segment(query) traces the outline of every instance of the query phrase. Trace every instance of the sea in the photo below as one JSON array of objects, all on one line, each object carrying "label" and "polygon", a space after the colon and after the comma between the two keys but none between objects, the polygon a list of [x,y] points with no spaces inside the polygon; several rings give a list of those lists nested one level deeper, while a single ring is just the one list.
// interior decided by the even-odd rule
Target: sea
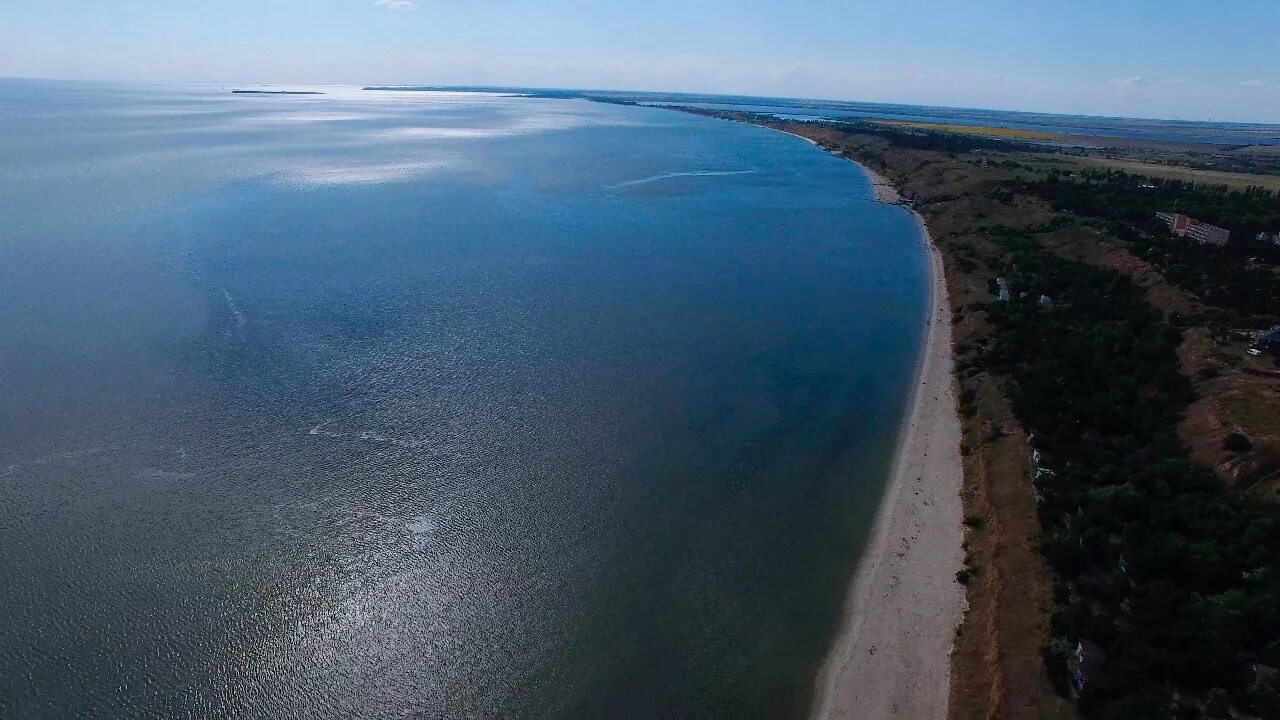
[{"label": "sea", "polygon": [[930,282],[918,224],[905,209],[874,203],[870,183],[857,167],[782,133],[657,108],[495,94],[316,88],[322,95],[244,95],[225,85],[127,85],[0,79],[0,718],[803,717],[886,479],[920,348]]}]

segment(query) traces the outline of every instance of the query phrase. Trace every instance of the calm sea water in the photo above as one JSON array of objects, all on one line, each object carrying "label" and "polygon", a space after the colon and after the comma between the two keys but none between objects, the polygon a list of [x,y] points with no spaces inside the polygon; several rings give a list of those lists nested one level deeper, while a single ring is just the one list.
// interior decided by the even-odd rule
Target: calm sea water
[{"label": "calm sea water", "polygon": [[325,96],[233,96],[218,86],[111,86],[0,80],[0,670],[0,716],[209,717],[775,716],[802,713],[883,483],[923,324],[926,271],[915,224],[902,209],[877,205],[858,169],[783,134],[656,109],[465,94],[373,93],[331,88]]}]

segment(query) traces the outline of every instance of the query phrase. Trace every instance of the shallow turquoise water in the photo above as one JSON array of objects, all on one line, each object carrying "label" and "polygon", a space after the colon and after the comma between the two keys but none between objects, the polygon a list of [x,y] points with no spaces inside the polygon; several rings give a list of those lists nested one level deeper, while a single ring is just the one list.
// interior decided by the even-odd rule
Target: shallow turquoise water
[{"label": "shallow turquoise water", "polygon": [[923,324],[926,269],[915,224],[903,210],[875,204],[858,169],[782,134],[655,109],[493,96],[332,91],[327,96],[234,97],[213,86],[119,86],[0,81],[0,542],[0,608],[0,707],[5,715],[127,717],[781,716],[802,713],[883,480]]}]

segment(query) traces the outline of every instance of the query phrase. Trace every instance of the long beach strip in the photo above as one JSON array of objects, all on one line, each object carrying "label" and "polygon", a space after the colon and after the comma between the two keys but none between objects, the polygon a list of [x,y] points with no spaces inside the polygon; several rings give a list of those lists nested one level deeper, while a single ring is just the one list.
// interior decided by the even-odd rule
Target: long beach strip
[{"label": "long beach strip", "polygon": [[[949,660],[956,629],[962,618],[966,596],[955,575],[963,567],[962,532],[960,430],[953,379],[951,315],[941,255],[931,239],[921,217],[917,214],[931,273],[930,308],[916,382],[900,433],[891,476],[880,503],[871,536],[852,580],[838,631],[816,681],[812,715],[816,718],[946,718],[949,687]],[[880,202],[899,202],[897,190],[882,177],[864,167]]]}]

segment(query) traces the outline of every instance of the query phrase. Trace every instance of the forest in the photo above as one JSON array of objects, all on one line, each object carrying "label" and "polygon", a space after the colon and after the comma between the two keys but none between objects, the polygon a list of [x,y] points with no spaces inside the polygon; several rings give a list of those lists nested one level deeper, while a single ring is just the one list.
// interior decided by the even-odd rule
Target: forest
[{"label": "forest", "polygon": [[[1176,690],[1183,698],[1173,717],[1200,717],[1201,699],[1223,696],[1266,717],[1280,717],[1280,695],[1274,681],[1256,681],[1253,663],[1280,667],[1280,522],[1273,506],[1225,491],[1210,471],[1190,461],[1174,430],[1180,416],[1194,396],[1187,380],[1179,374],[1175,352],[1182,333],[1148,305],[1142,292],[1127,276],[1056,256],[1031,239],[1006,230],[997,240],[1006,253],[999,269],[1013,291],[1008,302],[994,301],[985,306],[998,331],[977,363],[1004,381],[1015,411],[1041,458],[1033,473],[1042,531],[1040,546],[1054,576],[1054,607],[1045,658],[1051,676],[1066,693],[1067,655],[1083,637],[1106,649],[1106,671],[1086,684],[1078,703],[1085,716],[1107,718],[1170,718]],[[1038,301],[1042,293],[1053,301],[1049,310]]]},{"label": "forest", "polygon": [[[1055,209],[1099,219],[1110,233],[1127,243],[1135,254],[1154,265],[1171,283],[1210,305],[1228,310],[1233,314],[1224,320],[1233,325],[1263,328],[1280,321],[1280,246],[1256,239],[1259,233],[1280,231],[1280,196],[1260,186],[1232,192],[1224,187],[1193,185],[1181,181],[1153,179],[1116,171],[1088,171],[1071,178],[1055,171],[1039,182],[1012,181],[1005,190],[1033,194],[1051,203]],[[1166,225],[1155,217],[1158,211],[1179,212],[1232,231],[1231,241],[1223,248],[1173,236]]]}]

